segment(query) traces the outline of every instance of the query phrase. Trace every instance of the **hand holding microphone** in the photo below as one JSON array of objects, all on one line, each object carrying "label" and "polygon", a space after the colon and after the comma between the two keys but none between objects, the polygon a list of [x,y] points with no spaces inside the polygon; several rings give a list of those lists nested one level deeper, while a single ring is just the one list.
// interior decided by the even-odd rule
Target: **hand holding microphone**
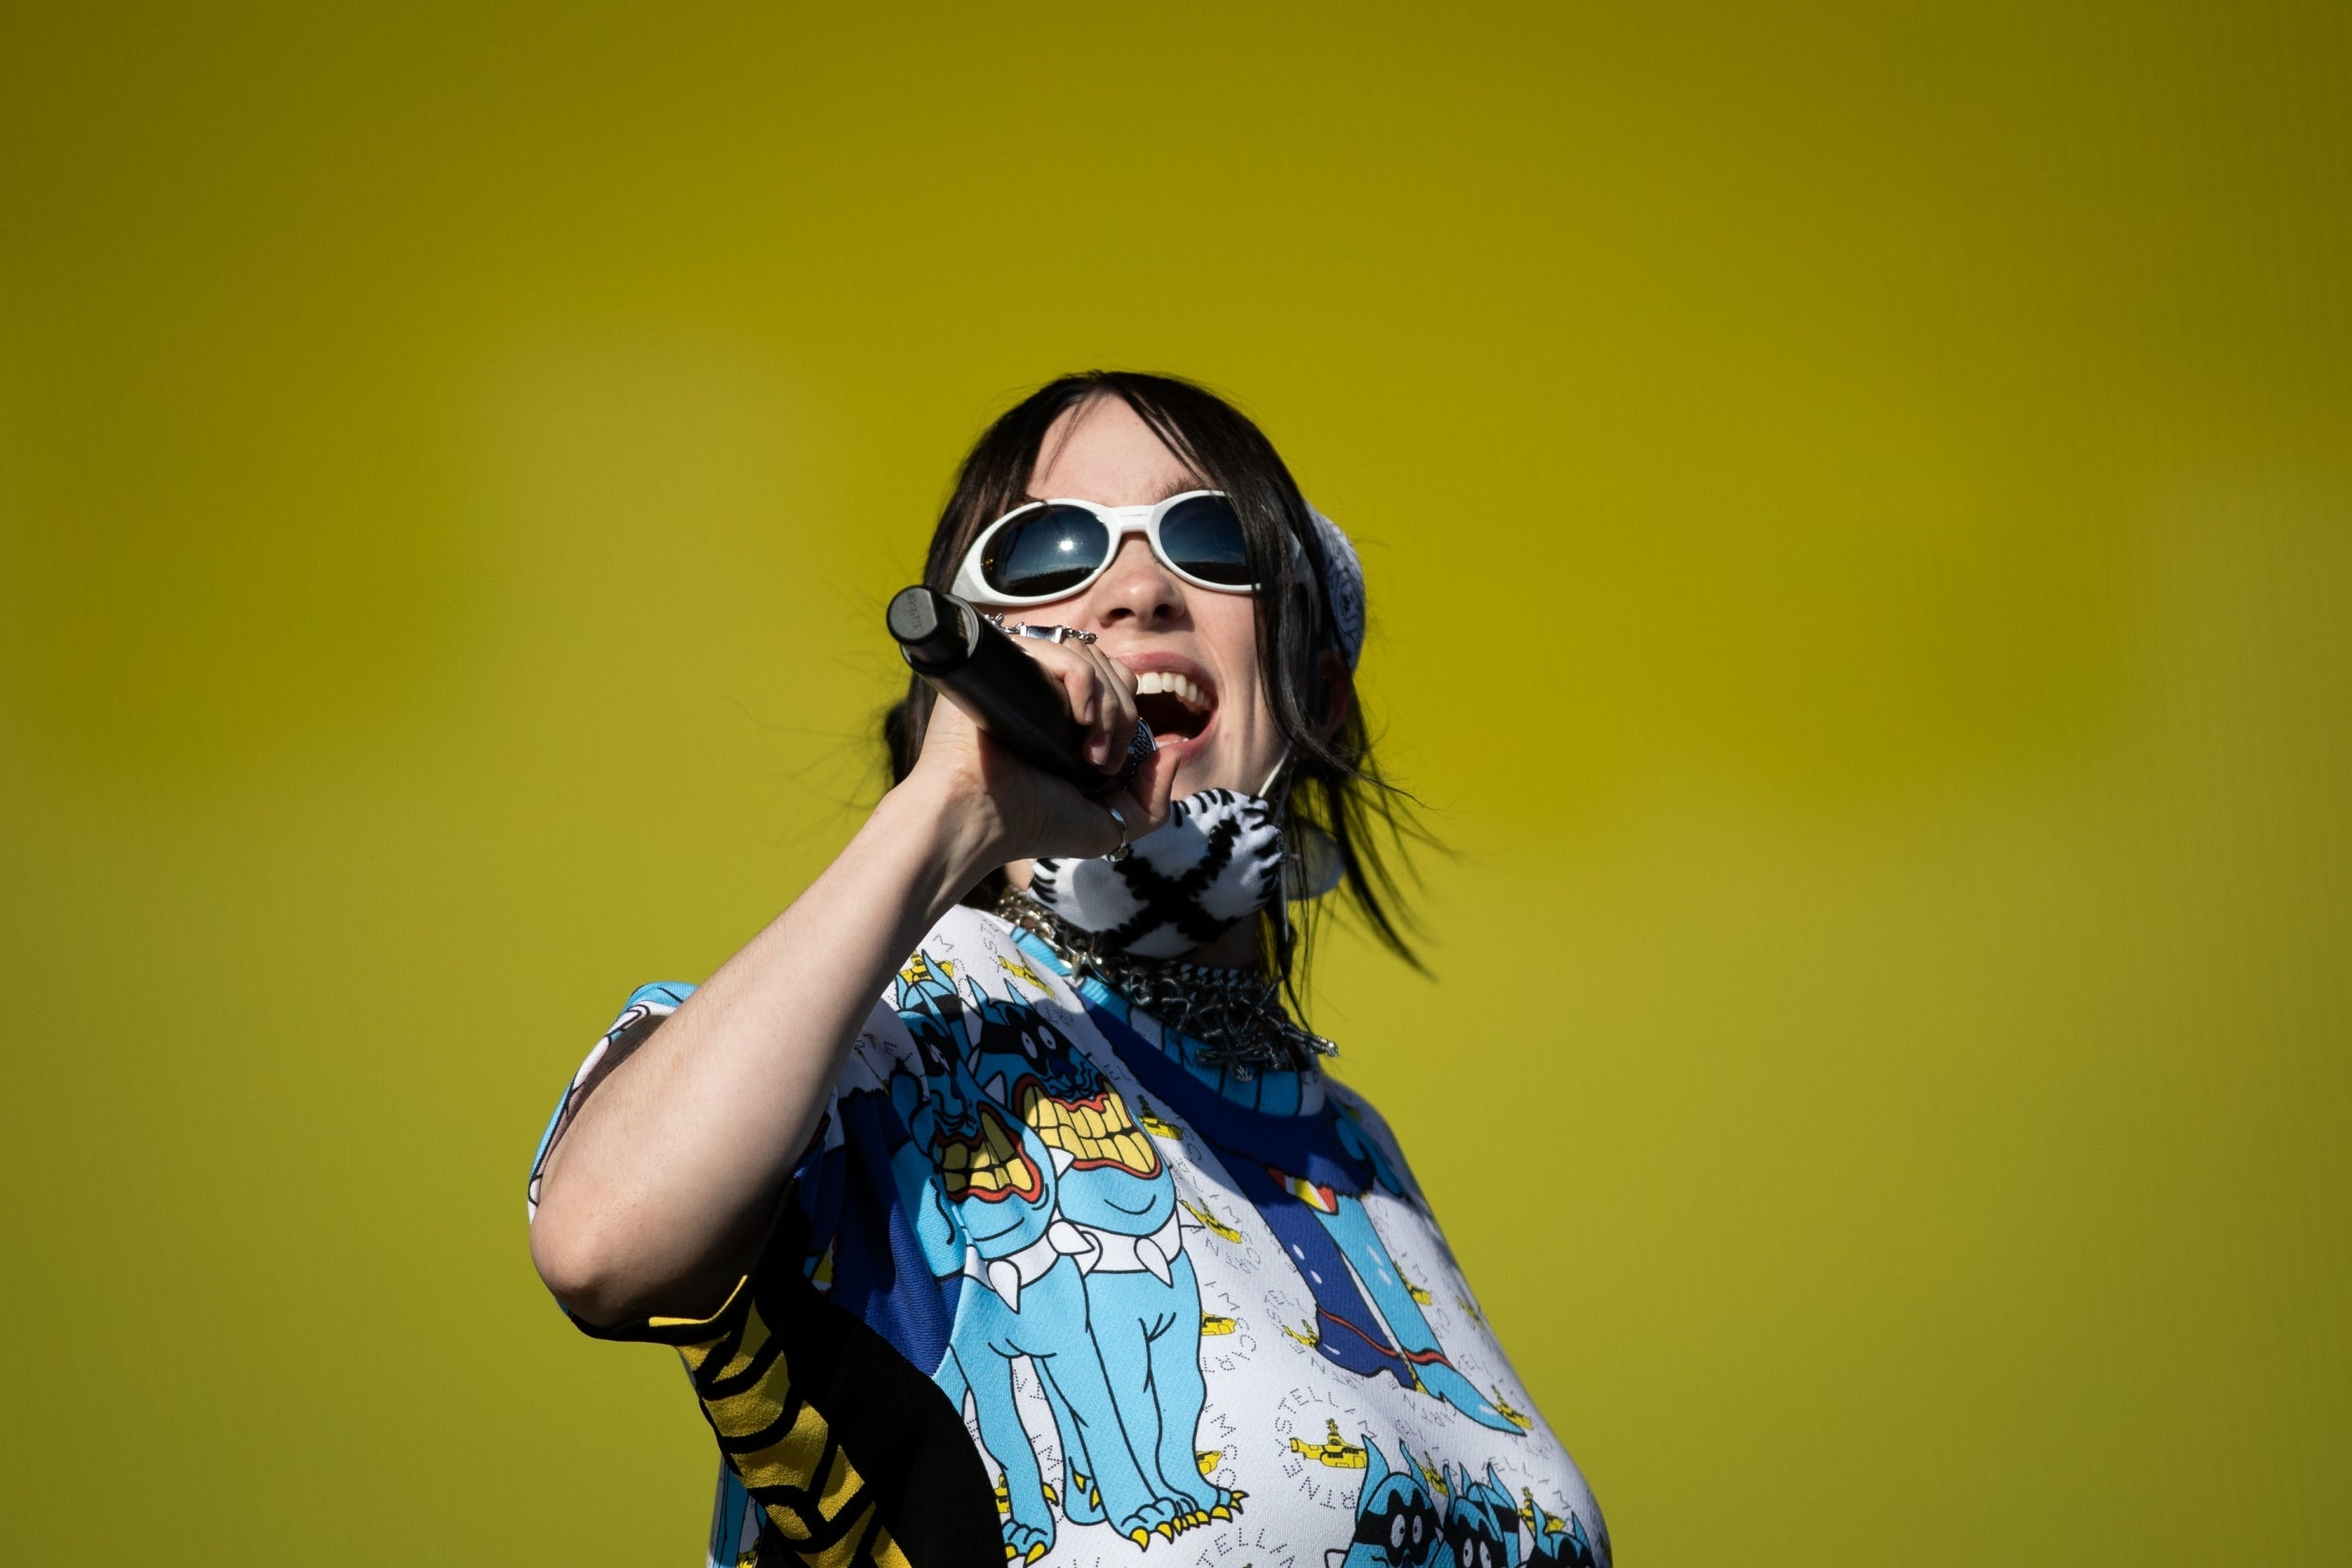
[{"label": "hand holding microphone", "polygon": [[[916,585],[893,597],[885,620],[906,660],[956,711],[1012,755],[1098,804],[1088,806],[1055,790],[992,774],[981,757],[981,779],[1018,849],[1009,858],[1051,854],[1116,852],[1164,820],[1174,758],[1155,752],[1148,729],[1135,718],[1135,675],[1091,645],[1092,639],[1065,631],[1048,638],[1044,628],[1000,629],[965,600]],[[964,729],[944,707],[933,710],[933,735]],[[924,757],[930,757],[936,742],[927,737]]]}]

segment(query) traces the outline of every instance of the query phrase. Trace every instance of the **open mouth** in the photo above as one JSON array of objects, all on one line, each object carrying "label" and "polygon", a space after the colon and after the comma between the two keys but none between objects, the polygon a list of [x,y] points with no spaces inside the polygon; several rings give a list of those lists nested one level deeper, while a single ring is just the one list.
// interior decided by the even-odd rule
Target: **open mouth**
[{"label": "open mouth", "polygon": [[1206,728],[1216,709],[1216,694],[1180,673],[1169,671],[1147,671],[1137,675],[1136,697],[1138,718],[1150,727],[1156,738],[1197,738]]},{"label": "open mouth", "polygon": [[1110,1089],[1086,1100],[1057,1100],[1033,1087],[1025,1094],[1022,1108],[1023,1118],[1048,1148],[1070,1153],[1077,1170],[1109,1165],[1141,1177],[1156,1176],[1161,1167],[1157,1150],[1137,1128],[1121,1096]]},{"label": "open mouth", "polygon": [[1018,1137],[993,1107],[983,1103],[977,1109],[977,1132],[966,1136],[943,1135],[936,1138],[935,1158],[941,1171],[946,1200],[954,1204],[971,1198],[992,1203],[1010,1197],[1032,1203],[1042,1194],[1042,1178],[1036,1164],[1021,1148]]}]

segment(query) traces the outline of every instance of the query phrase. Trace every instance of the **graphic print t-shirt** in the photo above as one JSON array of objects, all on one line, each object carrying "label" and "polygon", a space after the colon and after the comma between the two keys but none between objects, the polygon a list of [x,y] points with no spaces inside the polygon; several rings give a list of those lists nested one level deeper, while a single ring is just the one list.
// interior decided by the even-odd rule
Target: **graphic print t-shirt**
[{"label": "graphic print t-shirt", "polygon": [[[1386,1128],[1367,1104],[1318,1073],[1224,1074],[1095,981],[1073,985],[1046,950],[993,915],[960,908],[942,919],[890,985],[857,1040],[757,1265],[709,1320],[649,1320],[587,1331],[675,1346],[723,1458],[706,1561],[715,1564],[1134,1568],[1510,1568],[1610,1564],[1607,1530],[1581,1477],[1510,1368]],[[689,986],[643,987],[580,1070],[543,1138],[532,1182],[586,1096],[686,998]]]}]

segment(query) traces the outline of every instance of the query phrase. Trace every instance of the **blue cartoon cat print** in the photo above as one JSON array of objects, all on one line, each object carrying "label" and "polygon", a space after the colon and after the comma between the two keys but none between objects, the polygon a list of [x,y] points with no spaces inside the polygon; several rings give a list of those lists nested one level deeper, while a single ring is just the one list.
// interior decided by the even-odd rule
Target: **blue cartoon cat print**
[{"label": "blue cartoon cat print", "polygon": [[[1235,1514],[1245,1495],[1207,1481],[1194,1442],[1207,1393],[1199,1364],[1200,1296],[1178,1221],[1174,1180],[1122,1098],[1057,1028],[1010,989],[1003,999],[963,992],[945,965],[919,955],[898,979],[896,1007],[915,1046],[923,1081],[894,1073],[890,1098],[910,1136],[891,1164],[927,1263],[943,1280],[961,1274],[969,1291],[935,1380],[961,1409],[968,1392],[983,1448],[1000,1471],[1007,1558],[1033,1563],[1056,1543],[1056,1508],[1073,1525],[1107,1521],[1138,1546]],[[1064,1464],[1059,1491],[1047,1481],[1015,1398],[1014,1362],[1025,1357],[1041,1386]]]},{"label": "blue cartoon cat print", "polygon": [[1367,1434],[1360,1441],[1366,1477],[1357,1503],[1355,1534],[1349,1545],[1326,1553],[1327,1568],[1602,1568],[1606,1548],[1597,1556],[1573,1506],[1555,1515],[1538,1505],[1526,1488],[1516,1504],[1490,1464],[1480,1478],[1446,1463],[1434,1467],[1397,1443],[1398,1464],[1392,1468],[1376,1441]]},{"label": "blue cartoon cat print", "polygon": [[[885,989],[798,1162],[778,1236],[746,1298],[758,1312],[821,1295],[810,1323],[854,1323],[946,1398],[912,1398],[906,1453],[953,1435],[959,1486],[991,1488],[1006,1568],[1114,1568],[1181,1555],[1180,1568],[1610,1568],[1610,1541],[1591,1494],[1506,1361],[1393,1142],[1369,1107],[1321,1074],[1228,1074],[1196,1060],[1193,1043],[1129,1012],[1125,1000],[976,911],[961,911],[931,935]],[[691,987],[643,987],[568,1086],[556,1122],[674,1011]],[[716,1568],[753,1560],[774,1521],[724,1461],[706,1560]],[[886,1467],[897,1425],[863,1439]],[[989,1516],[984,1496],[965,1497],[975,1527]]]},{"label": "blue cartoon cat print", "polygon": [[1436,1568],[1444,1550],[1441,1517],[1428,1488],[1399,1444],[1400,1465],[1391,1469],[1377,1444],[1368,1437],[1363,1440],[1366,1478],[1358,1502],[1355,1533],[1350,1544],[1326,1555],[1340,1559],[1336,1568]]},{"label": "blue cartoon cat print", "polygon": [[[1279,1241],[1314,1301],[1315,1321],[1305,1332],[1287,1331],[1333,1364],[1359,1377],[1390,1376],[1402,1387],[1437,1398],[1484,1427],[1513,1437],[1527,1430],[1525,1418],[1502,1409],[1455,1368],[1421,1307],[1431,1295],[1404,1275],[1370,1219],[1362,1197],[1374,1188],[1419,1208],[1420,1200],[1390,1157],[1343,1100],[1332,1106],[1339,1146],[1357,1175],[1354,1184],[1324,1182],[1262,1163],[1202,1129],[1234,1182]],[[1089,998],[1086,1012],[1107,1037],[1136,1038],[1124,1018]]]}]

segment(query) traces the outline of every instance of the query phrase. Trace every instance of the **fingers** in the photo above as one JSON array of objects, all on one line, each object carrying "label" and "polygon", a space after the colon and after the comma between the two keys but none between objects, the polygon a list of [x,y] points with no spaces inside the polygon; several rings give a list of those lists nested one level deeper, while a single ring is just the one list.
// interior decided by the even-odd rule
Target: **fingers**
[{"label": "fingers", "polygon": [[1091,759],[1106,771],[1120,771],[1139,721],[1136,697],[1136,676],[1125,666],[1091,645],[1085,650],[1097,664],[1101,678],[1104,713],[1102,755]]},{"label": "fingers", "polygon": [[1090,856],[1097,858],[1115,854],[1122,846],[1131,846],[1150,831],[1146,810],[1128,790],[1119,790],[1092,803],[1106,830],[1104,841],[1089,851]]},{"label": "fingers", "polygon": [[1088,763],[1106,772],[1120,771],[1137,722],[1135,694],[1136,677],[1127,668],[1092,645],[1073,642],[1057,643],[1024,638],[1016,645],[1046,670],[1062,689],[1071,715],[1085,730],[1083,752]]},{"label": "fingers", "polygon": [[[1129,787],[1113,792],[1094,803],[1101,808],[1115,835],[1120,825],[1109,817],[1113,809],[1125,823],[1124,843],[1130,845],[1165,825],[1169,816],[1171,789],[1176,770],[1176,759],[1171,752],[1157,750],[1144,759]],[[1110,854],[1122,841],[1114,835],[1096,854]]]}]

